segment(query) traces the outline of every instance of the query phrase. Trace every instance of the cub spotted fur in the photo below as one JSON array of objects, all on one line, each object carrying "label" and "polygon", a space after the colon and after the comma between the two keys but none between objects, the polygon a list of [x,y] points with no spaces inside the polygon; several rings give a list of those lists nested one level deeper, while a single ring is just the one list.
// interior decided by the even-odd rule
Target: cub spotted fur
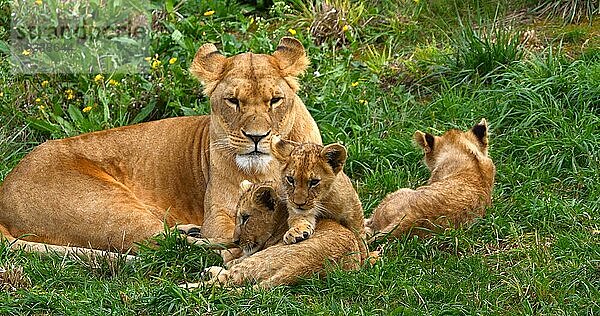
[{"label": "cub spotted fur", "polygon": [[431,176],[428,185],[420,187],[415,190],[404,188],[388,195],[375,210],[371,218],[367,219],[365,223],[367,234],[371,236],[371,241],[381,235],[390,233],[397,237],[403,234],[410,233],[422,236],[429,230],[439,227],[457,226],[466,223],[479,216],[483,216],[487,206],[491,205],[491,196],[495,173],[495,167],[492,161],[488,156],[488,129],[486,120],[482,119],[480,123],[476,125],[468,131],[450,130],[440,136],[435,136],[417,130],[414,135],[414,139],[425,152],[424,162],[431,171]]},{"label": "cub spotted fur", "polygon": [[363,211],[360,200],[349,179],[342,170],[347,158],[347,152],[345,147],[339,144],[332,144],[325,146],[313,143],[298,143],[273,136],[272,143],[272,154],[282,163],[280,194],[287,203],[287,207],[289,214],[288,221],[289,229],[282,238],[286,244],[292,244],[309,238],[314,232],[317,218],[326,218],[335,220],[361,237],[364,235],[363,216]]},{"label": "cub spotted fur", "polygon": [[[252,184],[246,181],[242,185],[243,193],[237,206],[237,215],[234,239],[244,252],[244,257],[231,261],[229,270],[219,267],[210,267],[205,270],[212,278],[208,283],[218,282],[222,284],[237,285],[245,283],[255,283],[262,288],[294,283],[301,277],[308,277],[314,274],[323,274],[331,264],[338,265],[343,269],[354,270],[359,268],[366,255],[361,249],[361,241],[351,231],[332,220],[328,219],[318,220],[313,237],[300,243],[290,245],[286,245],[281,241],[288,228],[287,222],[288,212],[286,203],[280,199],[271,183]],[[187,284],[186,287],[195,287],[199,284]]]}]

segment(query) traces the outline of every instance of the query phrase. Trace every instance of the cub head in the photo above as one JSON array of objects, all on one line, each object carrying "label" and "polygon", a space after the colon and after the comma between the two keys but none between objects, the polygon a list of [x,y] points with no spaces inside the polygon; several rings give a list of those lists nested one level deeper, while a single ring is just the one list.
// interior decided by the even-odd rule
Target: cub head
[{"label": "cub head", "polygon": [[205,85],[204,93],[210,98],[211,108],[211,133],[214,149],[233,154],[238,167],[248,173],[260,173],[267,168],[272,158],[270,150],[270,137],[275,134],[286,136],[290,132],[294,122],[294,108],[296,104],[298,85],[296,77],[304,71],[309,62],[302,45],[297,39],[283,37],[272,55],[247,53],[226,57],[219,53],[213,44],[205,44],[198,50],[189,71]]},{"label": "cub head", "polygon": [[466,161],[470,157],[474,157],[479,161],[489,160],[488,155],[488,128],[486,119],[482,119],[478,124],[474,126],[469,130],[464,132],[456,129],[450,130],[439,136],[435,136],[428,133],[424,133],[420,131],[416,131],[413,137],[417,144],[424,150],[425,156],[424,160],[427,166],[430,170],[434,170],[440,163],[450,157],[462,158]]},{"label": "cub head", "polygon": [[330,189],[336,177],[342,170],[347,158],[347,152],[345,147],[339,144],[331,144],[326,146],[310,143],[306,143],[300,144],[292,141],[280,139],[278,136],[273,136],[272,150],[275,157],[282,163],[281,180],[287,200],[288,210],[298,212],[305,212],[312,211],[317,214],[322,211],[320,203],[321,199]]},{"label": "cub head", "polygon": [[[273,234],[276,228],[277,215],[276,212],[276,194],[274,189],[269,183],[253,184],[245,179],[240,185],[242,192],[243,192],[237,205],[236,222],[234,233],[234,243],[238,244],[243,251],[244,255],[248,256],[263,249],[266,243]],[[287,213],[283,216],[287,217]]]}]

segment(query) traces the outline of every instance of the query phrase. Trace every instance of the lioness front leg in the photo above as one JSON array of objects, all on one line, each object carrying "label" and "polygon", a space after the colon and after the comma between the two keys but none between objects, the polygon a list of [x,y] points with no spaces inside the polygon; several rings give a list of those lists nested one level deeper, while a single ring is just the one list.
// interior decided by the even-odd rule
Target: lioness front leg
[{"label": "lioness front leg", "polygon": [[308,238],[313,235],[315,229],[316,221],[316,217],[310,214],[300,214],[290,213],[290,217],[288,219],[288,224],[290,228],[288,230],[285,234],[283,239],[285,244],[291,244],[299,242]]},{"label": "lioness front leg", "polygon": [[[211,240],[227,241],[232,244],[233,240],[233,234],[235,227],[234,219],[224,210],[214,212],[211,216],[205,218],[202,228],[202,236]],[[241,257],[243,253],[240,248],[235,248],[231,249],[217,250],[222,257],[225,264],[234,259]]]}]

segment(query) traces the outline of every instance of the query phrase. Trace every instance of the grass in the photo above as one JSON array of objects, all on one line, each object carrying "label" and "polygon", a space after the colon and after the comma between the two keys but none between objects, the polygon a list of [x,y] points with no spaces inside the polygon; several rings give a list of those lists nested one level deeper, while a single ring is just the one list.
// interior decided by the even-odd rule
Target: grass
[{"label": "grass", "polygon": [[[233,1],[170,2],[159,8],[159,22],[154,30],[149,55],[162,63],[147,74],[128,75],[105,73],[100,81],[93,75],[13,75],[9,61],[2,57],[0,66],[0,181],[28,151],[43,140],[166,117],[208,113],[208,101],[186,70],[199,44],[213,41],[228,55],[246,51],[271,52],[281,36],[289,35],[292,28],[308,50],[312,65],[302,79],[301,96],[319,125],[325,142],[341,141],[348,147],[350,157],[345,170],[355,183],[367,215],[386,194],[402,187],[414,187],[425,184],[428,174],[410,137],[416,129],[438,134],[450,128],[466,129],[485,117],[490,124],[490,153],[498,168],[493,203],[486,216],[467,228],[447,231],[428,239],[406,238],[386,244],[383,259],[373,267],[354,272],[336,271],[326,277],[305,279],[298,285],[263,292],[245,288],[238,292],[212,287],[189,292],[178,287],[179,282],[197,280],[203,267],[220,263],[215,254],[182,244],[170,234],[159,241],[160,249],[145,249],[136,262],[109,262],[101,258],[81,260],[11,251],[0,242],[0,267],[11,273],[0,273],[0,292],[0,315],[52,314],[67,315],[241,314],[479,314],[594,315],[600,312],[600,189],[597,184],[600,171],[600,56],[597,22],[564,27],[562,18],[534,25],[524,21],[502,22],[504,17],[527,6],[534,9],[536,1],[510,1],[498,6],[495,1],[378,1],[366,3],[330,1],[343,11],[344,22],[350,26],[342,39],[339,33],[319,33],[321,45],[316,45],[308,31],[322,2],[277,2],[271,10]],[[517,42],[521,31],[536,29],[542,47],[531,48]],[[7,1],[0,1],[1,22],[9,21]],[[8,39],[7,25],[0,26],[0,40]],[[212,16],[203,16],[209,10],[216,11]]]}]

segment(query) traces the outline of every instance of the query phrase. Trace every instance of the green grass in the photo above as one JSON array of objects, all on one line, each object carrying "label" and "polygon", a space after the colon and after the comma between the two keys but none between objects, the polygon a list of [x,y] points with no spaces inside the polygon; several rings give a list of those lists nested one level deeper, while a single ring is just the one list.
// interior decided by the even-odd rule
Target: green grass
[{"label": "green grass", "polygon": [[[276,4],[274,9],[255,9],[252,4],[220,1],[168,2],[152,37],[151,56],[157,55],[162,64],[148,74],[123,75],[106,73],[99,82],[91,75],[13,75],[4,54],[0,61],[0,181],[34,145],[45,140],[165,117],[208,113],[209,107],[198,83],[186,72],[197,46],[213,41],[227,56],[245,51],[271,52],[279,39],[293,29],[308,51],[312,64],[302,79],[301,96],[320,127],[325,142],[341,141],[348,147],[350,157],[345,169],[353,180],[368,215],[386,194],[402,187],[415,187],[425,183],[429,174],[421,161],[422,155],[410,139],[416,129],[438,134],[450,128],[466,129],[485,117],[490,125],[490,154],[498,167],[493,202],[486,216],[467,228],[447,231],[428,239],[406,238],[386,244],[383,259],[374,266],[353,272],[335,271],[326,277],[305,279],[300,284],[264,292],[243,288],[240,292],[210,287],[189,292],[178,287],[179,282],[198,280],[203,267],[219,263],[219,258],[209,252],[182,243],[170,235],[159,241],[160,249],[145,249],[136,262],[109,262],[104,259],[80,260],[10,251],[0,242],[0,268],[23,267],[14,288],[0,287],[0,315],[55,314],[60,315],[251,314],[411,314],[592,315],[600,313],[600,149],[600,51],[596,45],[598,30],[586,24],[562,28],[563,19],[537,26],[513,22],[502,23],[502,17],[526,6],[536,7],[537,1],[514,1],[498,6],[496,1],[378,1],[366,3],[334,0],[350,28],[342,39],[339,33],[323,37],[323,45],[316,45],[308,31],[321,3],[303,6],[301,1]],[[531,49],[516,42],[521,31],[537,27],[543,48]],[[0,1],[0,40],[7,41],[7,1]],[[566,51],[560,41],[580,45]],[[207,17],[202,14],[211,9],[216,13]],[[69,100],[67,90],[72,89],[74,97]]]}]

